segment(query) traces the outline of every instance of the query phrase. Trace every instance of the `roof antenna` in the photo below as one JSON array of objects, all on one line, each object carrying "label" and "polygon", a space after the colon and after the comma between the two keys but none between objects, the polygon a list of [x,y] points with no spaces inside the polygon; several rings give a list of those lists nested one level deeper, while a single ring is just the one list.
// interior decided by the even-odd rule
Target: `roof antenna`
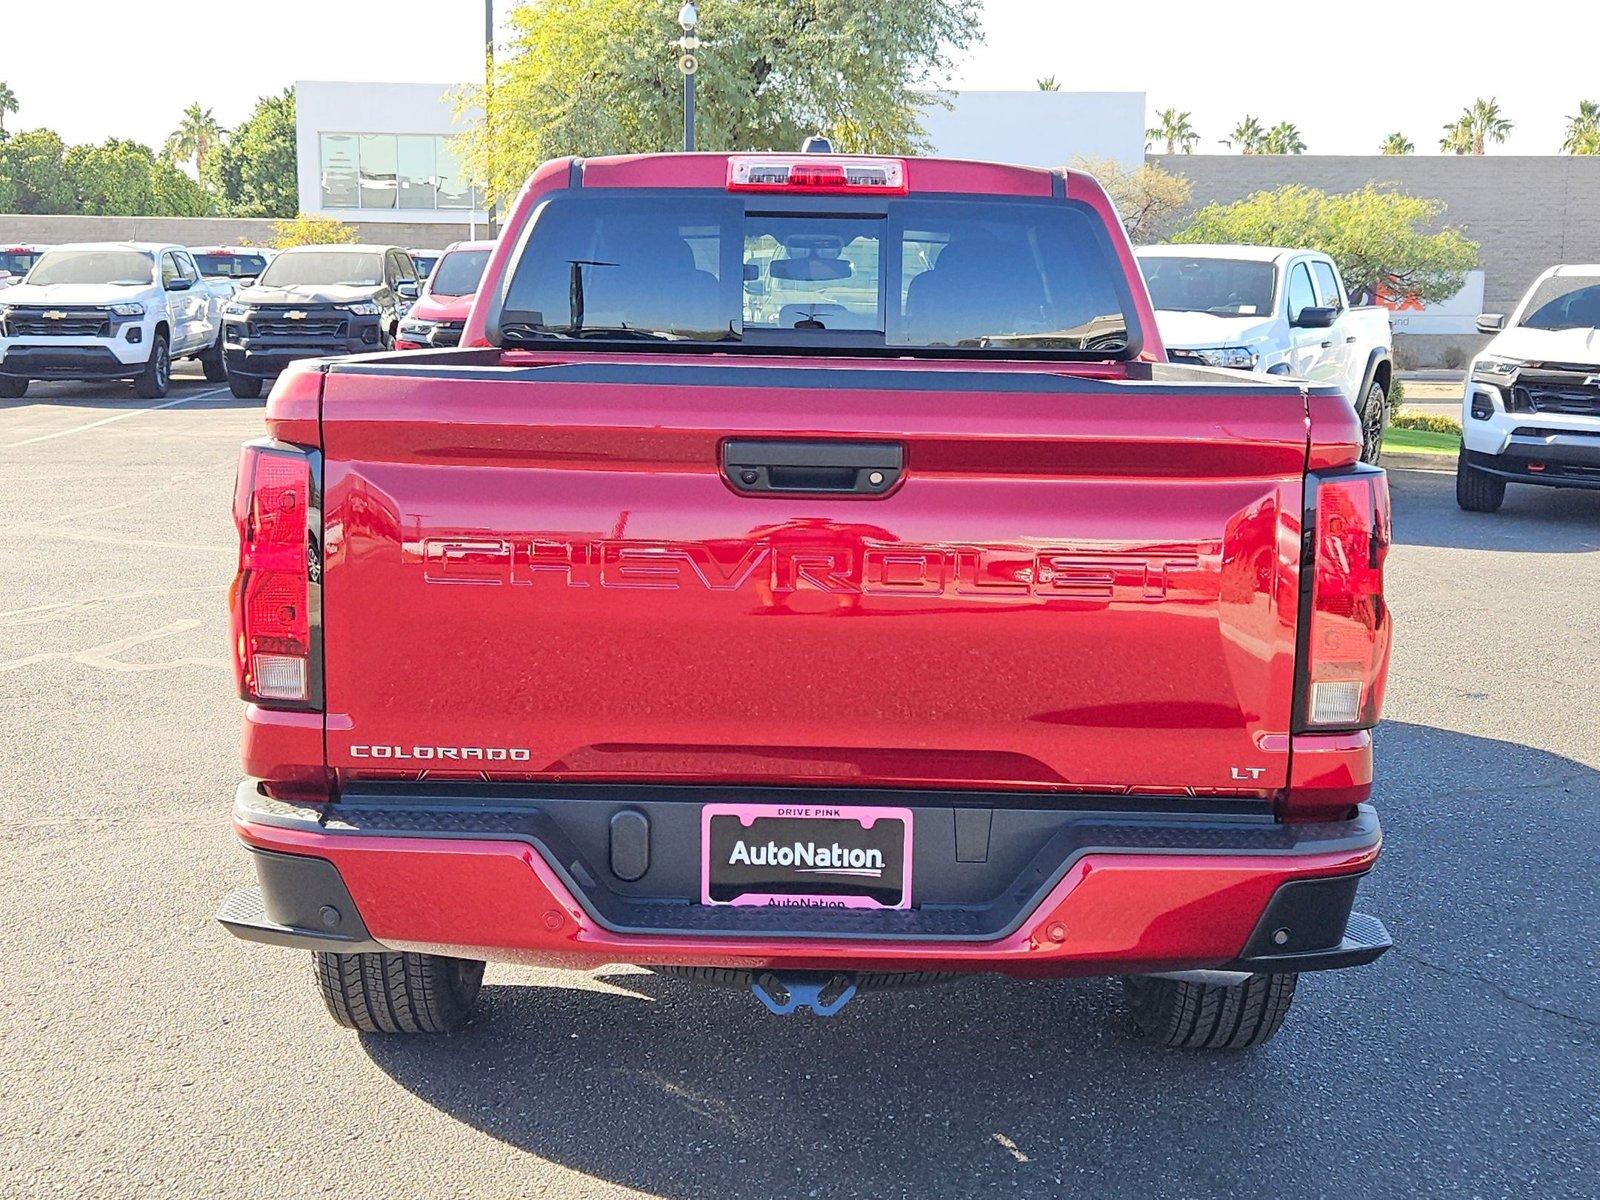
[{"label": "roof antenna", "polygon": [[833,152],[833,147],[830,138],[818,132],[805,138],[801,147],[801,153],[810,154],[828,154]]}]

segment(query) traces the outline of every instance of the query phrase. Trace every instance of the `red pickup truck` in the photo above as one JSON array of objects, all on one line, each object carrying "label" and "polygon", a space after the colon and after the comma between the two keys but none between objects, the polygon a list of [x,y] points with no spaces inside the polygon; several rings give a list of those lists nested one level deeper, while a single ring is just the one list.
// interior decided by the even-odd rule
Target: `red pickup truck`
[{"label": "red pickup truck", "polygon": [[1367,799],[1391,634],[1381,577],[1391,529],[1385,474],[1358,461],[1362,431],[1335,389],[1166,362],[1145,287],[1107,195],[1085,174],[966,162],[822,155],[696,154],[553,161],[538,169],[510,214],[459,346],[293,366],[267,405],[268,437],[243,448],[234,507],[241,548],[231,607],[238,683],[247,707],[235,822],[259,881],[227,897],[218,918],[239,937],[313,950],[321,993],[336,1020],[366,1032],[444,1032],[468,1017],[488,960],[585,968],[620,962],[751,989],[774,1012],[834,1013],[860,989],[967,973],[1122,977],[1137,1031],[1171,1047],[1240,1048],[1266,1042],[1282,1024],[1300,972],[1370,963],[1391,944],[1380,920],[1352,911],[1358,881],[1377,862],[1381,829]]}]

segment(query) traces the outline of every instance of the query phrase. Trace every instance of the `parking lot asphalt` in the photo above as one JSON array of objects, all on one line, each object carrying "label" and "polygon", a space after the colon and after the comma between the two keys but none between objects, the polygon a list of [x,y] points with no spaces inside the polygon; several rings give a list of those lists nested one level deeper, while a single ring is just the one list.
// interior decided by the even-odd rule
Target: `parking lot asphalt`
[{"label": "parking lot asphalt", "polygon": [[1370,968],[1305,978],[1284,1034],[1256,1053],[1214,1058],[1153,1051],[1126,1041],[1111,982],[1024,984],[993,979],[861,997],[833,1021],[769,1018],[750,997],[630,971],[589,974],[491,967],[478,1022],[449,1040],[362,1040],[326,1019],[304,954],[233,942],[211,920],[220,895],[249,878],[229,827],[239,713],[227,664],[224,596],[235,558],[229,504],[237,443],[261,432],[261,407],[185,376],[161,408],[121,387],[46,386],[0,407],[0,963],[0,1194],[142,1197],[460,1196],[869,1197],[1263,1195],[1592,1196],[1600,1192],[1600,952],[1595,928],[1600,838],[1600,496],[1512,488],[1499,516],[1458,513],[1449,474],[1398,471],[1390,592],[1398,634],[1378,771],[1388,846],[1359,903],[1387,920],[1398,947]]}]

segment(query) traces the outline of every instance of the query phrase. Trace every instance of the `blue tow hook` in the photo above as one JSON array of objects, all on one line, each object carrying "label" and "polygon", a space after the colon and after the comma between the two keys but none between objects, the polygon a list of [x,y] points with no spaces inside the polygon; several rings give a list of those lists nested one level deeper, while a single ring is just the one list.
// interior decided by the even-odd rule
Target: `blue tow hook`
[{"label": "blue tow hook", "polygon": [[772,1014],[786,1016],[806,1007],[817,1017],[831,1017],[839,1013],[858,991],[858,984],[850,975],[803,972],[769,973],[756,976],[750,985],[756,997]]}]

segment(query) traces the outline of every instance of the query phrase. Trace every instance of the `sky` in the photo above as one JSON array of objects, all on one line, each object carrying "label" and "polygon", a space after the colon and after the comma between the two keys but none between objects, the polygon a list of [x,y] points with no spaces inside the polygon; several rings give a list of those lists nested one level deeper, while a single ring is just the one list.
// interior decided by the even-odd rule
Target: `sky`
[{"label": "sky", "polygon": [[[1227,152],[1217,143],[1245,114],[1297,123],[1311,153],[1374,153],[1387,133],[1404,131],[1423,153],[1435,153],[1442,126],[1479,95],[1494,96],[1516,127],[1498,154],[1558,153],[1567,117],[1583,98],[1600,99],[1600,5],[1588,0],[1524,0],[1513,6],[1470,0],[1332,0],[1300,4],[1277,0],[1144,0],[1116,5],[1075,0],[987,0],[984,42],[961,57],[948,83],[975,89],[1032,88],[1037,77],[1053,74],[1067,90],[1145,91],[1150,111],[1171,106],[1187,111],[1203,138],[1198,152]],[[318,0],[244,0],[198,6],[193,0],[0,0],[0,76],[20,98],[20,112],[5,115],[6,129],[51,126],[70,142],[128,136],[159,147],[186,104],[199,99],[227,127],[245,118],[258,95],[279,90],[298,79],[463,81],[480,72],[484,0],[373,0],[349,5]]]}]

